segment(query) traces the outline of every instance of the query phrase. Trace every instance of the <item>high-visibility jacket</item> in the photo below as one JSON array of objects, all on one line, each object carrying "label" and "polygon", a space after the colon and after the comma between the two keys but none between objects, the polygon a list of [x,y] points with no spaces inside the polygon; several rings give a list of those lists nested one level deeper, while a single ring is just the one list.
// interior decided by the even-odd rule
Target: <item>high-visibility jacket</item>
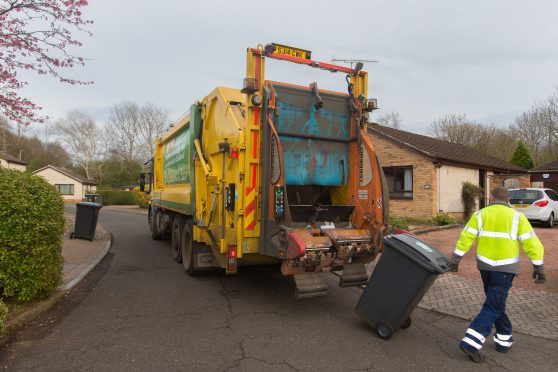
[{"label": "high-visibility jacket", "polygon": [[463,256],[470,248],[477,239],[477,265],[479,270],[498,271],[519,274],[519,247],[521,243],[525,252],[534,265],[543,265],[544,248],[525,215],[515,210],[505,203],[494,203],[474,213],[461,233],[454,252],[457,256]]}]

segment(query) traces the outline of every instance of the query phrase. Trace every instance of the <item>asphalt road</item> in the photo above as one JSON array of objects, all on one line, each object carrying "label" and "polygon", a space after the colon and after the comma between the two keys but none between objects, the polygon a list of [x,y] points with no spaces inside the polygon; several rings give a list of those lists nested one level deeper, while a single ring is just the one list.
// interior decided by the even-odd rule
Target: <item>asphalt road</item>
[{"label": "asphalt road", "polygon": [[456,346],[467,327],[465,321],[419,309],[413,313],[413,324],[408,330],[399,330],[390,341],[381,340],[353,311],[361,292],[355,288],[345,289],[338,287],[336,277],[327,273],[330,291],[327,297],[296,301],[292,280],[282,277],[277,266],[244,268],[235,276],[214,273],[191,278],[172,260],[169,241],[151,241],[145,216],[128,213],[101,210],[100,222],[114,235],[113,246],[105,259],[84,281],[58,304],[27,327],[0,349],[0,366],[7,370],[214,370],[218,371],[361,370],[478,370],[551,371],[558,365],[558,343],[520,334],[513,335],[516,342],[509,354],[495,353],[491,339],[486,346],[487,361],[481,365],[470,362]]}]

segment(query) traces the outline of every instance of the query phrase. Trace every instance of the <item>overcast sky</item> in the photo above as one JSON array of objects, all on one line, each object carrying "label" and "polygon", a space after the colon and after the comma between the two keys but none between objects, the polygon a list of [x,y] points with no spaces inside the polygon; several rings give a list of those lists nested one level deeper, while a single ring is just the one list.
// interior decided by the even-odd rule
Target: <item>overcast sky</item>
[{"label": "overcast sky", "polygon": [[[311,50],[313,59],[329,62],[332,57],[377,59],[380,63],[364,65],[369,74],[369,96],[377,98],[381,109],[375,112],[373,118],[394,109],[403,117],[402,129],[424,133],[429,122],[446,114],[465,114],[471,119],[505,126],[535,101],[547,98],[558,85],[558,1],[445,1],[441,0],[401,1],[376,0],[362,1],[310,1],[296,0],[265,1],[225,0],[201,1],[91,0],[84,14],[95,22],[91,29],[93,37],[81,36],[84,46],[78,52],[89,60],[85,67],[70,71],[71,76],[96,82],[90,86],[62,85],[44,76],[27,78],[30,84],[23,93],[45,108],[43,112],[55,120],[75,108],[87,110],[101,123],[107,119],[110,106],[122,100],[131,100],[141,104],[151,102],[167,109],[174,119],[187,110],[191,103],[209,93],[216,86],[240,87],[245,74],[245,49],[270,42],[282,43]],[[316,80],[320,87],[346,91],[343,75],[267,59],[267,78],[307,85]]]}]

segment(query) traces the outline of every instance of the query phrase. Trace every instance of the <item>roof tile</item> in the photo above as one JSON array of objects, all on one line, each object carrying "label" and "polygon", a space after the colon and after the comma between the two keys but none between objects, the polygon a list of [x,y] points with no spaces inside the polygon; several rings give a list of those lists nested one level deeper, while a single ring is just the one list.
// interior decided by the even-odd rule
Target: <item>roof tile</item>
[{"label": "roof tile", "polygon": [[405,131],[383,126],[374,123],[369,125],[369,131],[382,135],[394,141],[412,148],[436,160],[441,161],[445,160],[478,166],[491,170],[502,172],[507,172],[524,173],[528,171],[515,165],[497,158],[470,147],[442,140],[427,136]]},{"label": "roof tile", "polygon": [[555,160],[548,163],[541,165],[530,170],[530,172],[539,172],[554,171],[558,171],[558,160]]}]

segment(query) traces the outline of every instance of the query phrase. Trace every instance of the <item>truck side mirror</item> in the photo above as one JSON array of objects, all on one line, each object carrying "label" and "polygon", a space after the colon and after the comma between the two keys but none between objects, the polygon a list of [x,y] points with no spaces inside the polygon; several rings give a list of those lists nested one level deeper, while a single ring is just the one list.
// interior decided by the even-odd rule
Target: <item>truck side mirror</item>
[{"label": "truck side mirror", "polygon": [[151,192],[151,173],[141,173],[139,179],[139,185],[140,191],[144,192],[148,194]]}]

